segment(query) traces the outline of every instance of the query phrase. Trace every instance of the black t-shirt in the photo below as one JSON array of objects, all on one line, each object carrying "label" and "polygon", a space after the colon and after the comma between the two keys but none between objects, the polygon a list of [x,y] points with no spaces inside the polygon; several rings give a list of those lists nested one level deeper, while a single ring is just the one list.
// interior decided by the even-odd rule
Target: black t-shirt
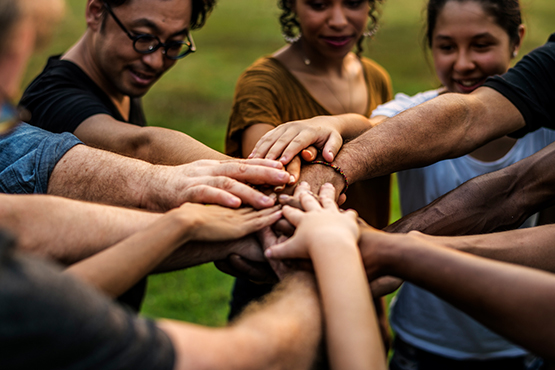
[{"label": "black t-shirt", "polygon": [[505,74],[489,78],[484,85],[496,90],[506,97],[518,109],[525,120],[527,126],[509,135],[517,138],[543,127],[555,129],[555,33],[550,36],[546,44],[536,49],[527,55]]},{"label": "black t-shirt", "polygon": [[[29,123],[55,133],[72,132],[86,119],[97,114],[107,114],[120,121],[125,121],[116,107],[105,92],[91,80],[87,74],[71,61],[60,60],[60,56],[54,56],[49,58],[46,66],[42,72],[26,89],[21,100],[20,104],[30,112],[32,117]],[[128,122],[140,126],[145,126],[146,122],[142,108],[140,98],[131,99],[130,113]]]},{"label": "black t-shirt", "polygon": [[175,361],[175,352],[169,337],[152,321],[132,315],[92,288],[69,276],[61,274],[58,268],[43,261],[13,251],[13,242],[4,234],[0,234],[0,368],[9,370],[50,369],[80,370],[84,369],[107,370],[117,369],[156,370],[173,369]]},{"label": "black t-shirt", "polygon": [[[117,108],[105,92],[89,78],[87,74],[78,66],[72,62],[60,59],[60,55],[50,57],[45,68],[26,89],[20,102],[31,114],[31,119],[29,123],[55,133],[72,132],[86,119],[97,114],[107,114],[120,121],[125,121]],[[119,302],[128,306],[136,311],[140,309],[146,289],[146,279],[144,279],[118,298]],[[139,126],[145,126],[146,122],[140,98],[131,99],[129,122]]]}]

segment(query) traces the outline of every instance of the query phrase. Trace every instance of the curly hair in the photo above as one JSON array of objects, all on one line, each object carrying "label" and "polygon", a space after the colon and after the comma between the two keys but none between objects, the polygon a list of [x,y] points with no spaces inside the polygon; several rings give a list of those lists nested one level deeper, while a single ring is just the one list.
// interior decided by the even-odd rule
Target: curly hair
[{"label": "curly hair", "polygon": [[[192,7],[190,29],[199,29],[204,26],[205,23],[208,16],[211,12],[216,4],[216,0],[192,0]],[[117,7],[122,5],[130,0],[103,0],[107,3],[112,7]]]},{"label": "curly hair", "polygon": [[[278,6],[282,11],[279,20],[283,35],[289,38],[293,38],[298,34],[300,27],[296,14],[293,10],[294,0],[278,0]],[[368,14],[370,21],[367,26],[369,32],[373,35],[377,29],[379,14],[378,3],[382,3],[384,0],[368,0],[369,6],[369,10]],[[363,43],[364,37],[361,37],[357,42],[357,49],[356,54],[360,56],[363,50]]]}]

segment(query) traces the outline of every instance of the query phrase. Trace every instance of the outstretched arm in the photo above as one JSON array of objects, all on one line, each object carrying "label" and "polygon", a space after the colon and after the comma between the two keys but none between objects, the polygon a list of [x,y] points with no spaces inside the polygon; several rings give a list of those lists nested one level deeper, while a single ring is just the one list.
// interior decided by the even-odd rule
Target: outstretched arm
[{"label": "outstretched arm", "polygon": [[144,208],[159,211],[164,211],[177,207],[185,202],[213,203],[231,207],[239,207],[243,202],[258,208],[270,207],[274,204],[274,200],[242,182],[259,185],[266,184],[275,186],[287,184],[290,177],[279,162],[267,160],[254,160],[250,161],[238,160],[221,161],[205,160],[179,166],[160,166],[82,145],[78,145],[69,150],[58,163],[51,174],[48,186],[48,193],[70,198],[100,202],[120,206]]},{"label": "outstretched arm", "polygon": [[264,369],[287,370],[309,370],[315,358],[322,333],[322,321],[319,301],[314,280],[310,273],[298,272],[288,277],[276,286],[273,291],[263,302],[250,304],[239,319],[227,328],[212,329],[174,321],[161,321],[157,324],[168,334],[174,345],[176,352],[176,370],[185,369],[213,370],[220,369],[255,370]]},{"label": "outstretched arm", "polygon": [[322,186],[319,198],[310,192],[307,184],[303,183],[298,186],[296,193],[300,198],[301,203],[306,212],[287,206],[283,209],[284,215],[296,228],[295,234],[289,239],[266,250],[265,255],[270,258],[310,258],[313,263],[322,300],[325,317],[326,337],[329,358],[332,369],[386,369],[384,350],[375,312],[357,245],[359,230],[356,220],[356,213],[352,211],[340,213],[334,200],[335,189],[329,184]]},{"label": "outstretched arm", "polygon": [[555,275],[543,271],[482,258],[448,248],[439,243],[428,241],[416,234],[396,235],[365,229],[360,246],[367,271],[371,277],[382,275],[394,275],[411,282],[435,294],[468,314],[488,327],[518,344],[548,359],[555,359],[555,335],[551,329],[555,323]]},{"label": "outstretched arm", "polygon": [[555,170],[555,144],[551,144],[545,148],[529,157],[501,170],[474,178],[436,200],[429,205],[404,217],[400,220],[384,229],[389,232],[405,232],[416,230],[435,235],[457,235],[487,233],[494,231],[506,230],[518,227],[531,215],[555,203]]},{"label": "outstretched arm", "polygon": [[352,181],[384,175],[404,169],[427,165],[443,159],[457,157],[468,153],[487,142],[517,130],[525,125],[524,118],[513,104],[497,91],[487,87],[482,87],[470,94],[444,94],[390,118],[346,144],[336,158],[336,162],[347,174]]},{"label": "outstretched arm", "polygon": [[234,244],[209,248],[199,248],[199,245],[189,245],[188,242],[193,240],[210,241],[223,241],[241,238],[275,222],[282,216],[278,206],[260,211],[244,208],[237,210],[228,209],[216,206],[209,206],[187,203],[178,208],[169,212],[144,230],[105,250],[70,266],[66,271],[77,276],[111,296],[116,297],[126,291],[134,284],[148,274],[179,247],[186,256],[187,267],[225,258],[230,252],[240,253],[232,248]]},{"label": "outstretched arm", "polygon": [[87,145],[145,161],[153,164],[174,165],[186,164],[201,159],[225,160],[230,158],[181,132],[160,127],[142,127],[119,121],[106,114],[97,114],[83,121],[75,130],[74,134]]}]

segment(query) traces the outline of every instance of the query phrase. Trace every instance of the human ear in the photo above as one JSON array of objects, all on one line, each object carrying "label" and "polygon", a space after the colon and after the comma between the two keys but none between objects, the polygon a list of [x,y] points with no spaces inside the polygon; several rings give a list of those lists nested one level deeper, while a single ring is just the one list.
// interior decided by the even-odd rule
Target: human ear
[{"label": "human ear", "polygon": [[104,19],[104,12],[105,10],[103,2],[99,0],[88,0],[86,8],[86,19],[87,25],[91,30],[96,31],[100,30]]},{"label": "human ear", "polygon": [[524,37],[526,32],[526,28],[525,26],[521,24],[518,29],[518,33],[519,37],[518,42],[513,45],[513,49],[512,56],[514,59],[518,54],[518,52],[522,44],[522,41]]}]

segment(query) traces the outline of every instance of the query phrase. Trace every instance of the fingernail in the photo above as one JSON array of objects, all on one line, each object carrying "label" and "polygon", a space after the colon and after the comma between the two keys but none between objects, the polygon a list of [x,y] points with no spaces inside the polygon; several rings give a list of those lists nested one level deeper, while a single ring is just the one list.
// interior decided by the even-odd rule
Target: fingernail
[{"label": "fingernail", "polygon": [[284,173],[280,173],[279,178],[281,180],[287,180],[288,176],[291,176],[286,172],[282,172]]},{"label": "fingernail", "polygon": [[281,186],[277,186],[274,188],[274,192],[280,192],[284,190],[285,189],[285,185],[279,185]]},{"label": "fingernail", "polygon": [[291,184],[295,183],[296,180],[294,176],[292,174],[289,179],[289,184]]},{"label": "fingernail", "polygon": [[300,185],[304,186],[308,186],[309,185],[308,182],[304,181],[302,181]]},{"label": "fingernail", "polygon": [[270,258],[271,258],[272,254],[271,249],[266,249],[264,253],[265,257]]},{"label": "fingernail", "polygon": [[269,196],[269,198],[273,200],[275,203],[276,198],[277,200],[277,195],[275,193],[271,193]]},{"label": "fingernail", "polygon": [[282,201],[287,201],[290,197],[289,195],[285,194],[281,194],[280,196],[279,194],[279,199]]},{"label": "fingernail", "polygon": [[268,202],[272,201],[270,197],[266,196],[263,196],[261,199],[263,203],[270,203]]},{"label": "fingernail", "polygon": [[286,163],[287,158],[284,156],[282,157],[281,157],[279,161],[282,163]]}]

